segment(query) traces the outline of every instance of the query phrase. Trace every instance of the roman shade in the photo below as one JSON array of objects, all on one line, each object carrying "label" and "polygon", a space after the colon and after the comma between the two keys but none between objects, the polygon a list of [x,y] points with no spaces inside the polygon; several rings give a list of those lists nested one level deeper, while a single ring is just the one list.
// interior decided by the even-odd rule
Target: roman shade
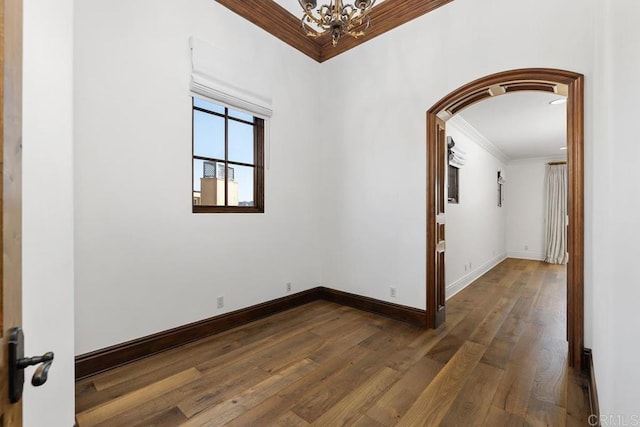
[{"label": "roman shade", "polygon": [[466,160],[466,152],[459,147],[454,141],[451,137],[447,137],[448,157],[449,165],[457,168],[461,168],[465,164]]},{"label": "roman shade", "polygon": [[222,68],[215,48],[207,43],[195,37],[190,37],[192,68],[190,89],[192,93],[216,102],[251,114],[263,118],[269,118],[273,114],[271,98],[261,93],[259,87],[250,87],[250,82],[230,81],[232,77],[229,72],[226,78],[222,77]]}]

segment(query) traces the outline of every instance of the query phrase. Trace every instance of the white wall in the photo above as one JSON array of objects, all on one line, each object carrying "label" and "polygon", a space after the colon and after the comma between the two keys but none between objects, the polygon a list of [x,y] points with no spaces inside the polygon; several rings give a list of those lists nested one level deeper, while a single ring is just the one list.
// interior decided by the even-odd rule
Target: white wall
[{"label": "white wall", "polygon": [[448,121],[446,125],[447,136],[451,136],[457,146],[466,151],[466,163],[459,171],[459,203],[446,205],[446,248],[445,257],[446,297],[448,298],[460,291],[505,258],[505,236],[506,206],[498,207],[497,182],[497,170],[505,171],[506,167],[504,161],[498,158],[481,146],[483,137],[470,125],[456,116]]},{"label": "white wall", "polygon": [[51,350],[55,355],[47,383],[36,389],[29,382],[35,368],[27,368],[23,401],[24,427],[63,426],[68,427],[74,425],[74,380],[73,213],[73,0],[50,1],[46,0],[24,0],[23,119],[23,323],[25,334],[25,351],[28,356],[40,355]]},{"label": "white wall", "polygon": [[[319,107],[308,99],[320,75],[318,64],[211,0],[174,1],[170,0],[76,1],[75,38],[75,94],[76,324],[76,355],[286,295],[286,283],[291,281],[294,293],[320,284],[316,182],[322,165],[316,162],[319,139],[310,129],[315,128]],[[191,69],[188,41],[191,34],[214,46],[222,75],[235,75],[239,81],[254,80],[261,85],[260,91],[273,99],[274,115],[270,122],[270,169],[265,172],[265,214],[191,214],[191,99],[188,95]],[[225,309],[216,309],[216,297],[225,296]]]},{"label": "white wall", "polygon": [[589,185],[594,189],[586,208],[593,212],[592,239],[587,246],[592,254],[586,265],[594,277],[593,293],[587,295],[587,310],[594,312],[587,327],[592,334],[591,346],[593,350],[601,413],[605,415],[625,414],[624,423],[631,425],[631,415],[640,416],[640,369],[637,363],[637,356],[640,351],[640,335],[637,327],[640,275],[636,266],[640,233],[638,214],[640,207],[637,186],[640,176],[637,162],[640,157],[640,146],[637,142],[638,138],[637,100],[640,96],[640,86],[636,77],[640,74],[640,58],[637,53],[640,42],[640,31],[636,24],[640,19],[640,4],[634,0],[621,0],[614,2],[601,0],[597,26],[599,39],[597,45],[596,91],[592,102],[597,113],[596,140],[591,148],[593,162],[587,165],[593,172]]},{"label": "white wall", "polygon": [[[548,67],[572,70],[586,74],[586,90],[590,98],[593,55],[593,0],[544,0],[535,9],[506,0],[483,1],[458,0],[372,40],[327,62],[324,73],[339,75],[347,73],[350,78],[337,80],[335,91],[349,102],[337,103],[345,120],[335,126],[337,137],[323,143],[323,163],[335,165],[335,171],[324,185],[322,219],[325,253],[323,260],[323,280],[326,286],[420,308],[425,308],[426,139],[425,112],[440,99],[453,90],[475,79],[496,72],[525,67]],[[591,117],[588,110],[586,124],[587,144],[592,144]],[[390,285],[397,286],[397,299],[389,298]],[[587,277],[587,286],[591,286],[591,277]]]},{"label": "white wall", "polygon": [[546,164],[553,159],[542,158],[512,161],[508,163],[507,168],[505,190],[505,205],[507,209],[506,228],[506,241],[507,255],[512,258],[518,258],[538,260],[543,260],[545,251],[545,186]]}]

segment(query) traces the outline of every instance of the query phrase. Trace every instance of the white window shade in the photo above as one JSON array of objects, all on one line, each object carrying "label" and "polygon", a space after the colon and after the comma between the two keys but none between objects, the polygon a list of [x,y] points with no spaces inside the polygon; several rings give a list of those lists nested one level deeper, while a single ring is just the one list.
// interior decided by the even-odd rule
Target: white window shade
[{"label": "white window shade", "polygon": [[466,161],[466,152],[458,146],[455,143],[451,137],[447,137],[448,153],[449,165],[458,168],[462,168]]},{"label": "white window shade", "polygon": [[218,70],[220,66],[219,59],[215,49],[204,41],[191,37],[190,41],[192,62],[191,92],[217,102],[252,114],[259,117],[266,118],[271,117],[273,113],[271,99],[264,95],[260,94],[257,88],[247,87],[242,83],[242,87],[236,82],[231,82],[221,79]]}]

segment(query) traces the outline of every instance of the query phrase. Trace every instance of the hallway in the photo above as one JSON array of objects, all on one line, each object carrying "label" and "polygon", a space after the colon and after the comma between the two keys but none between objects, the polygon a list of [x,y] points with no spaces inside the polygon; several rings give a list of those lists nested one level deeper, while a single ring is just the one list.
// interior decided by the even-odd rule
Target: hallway
[{"label": "hallway", "polygon": [[588,403],[579,373],[567,367],[565,267],[534,261],[507,259],[447,302],[447,323],[438,330],[426,330],[379,316],[320,300],[78,382],[76,386],[76,409],[79,426],[132,426],[307,425],[412,426],[435,425],[456,426],[587,425]]}]

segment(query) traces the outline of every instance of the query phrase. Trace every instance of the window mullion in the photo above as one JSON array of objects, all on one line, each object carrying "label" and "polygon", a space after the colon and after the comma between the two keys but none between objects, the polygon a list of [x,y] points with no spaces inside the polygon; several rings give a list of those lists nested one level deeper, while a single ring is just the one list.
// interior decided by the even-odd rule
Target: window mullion
[{"label": "window mullion", "polygon": [[253,137],[253,150],[254,154],[253,163],[254,164],[253,171],[253,183],[254,187],[253,202],[255,206],[259,203],[257,195],[258,193],[258,188],[259,184],[257,168],[255,166],[257,165],[258,147],[258,125],[257,120],[254,116]]},{"label": "window mullion", "polygon": [[225,108],[225,150],[224,173],[224,177],[225,181],[224,186],[225,186],[224,191],[225,196],[224,201],[224,206],[228,206],[228,167],[229,169],[228,160],[228,145],[229,125],[229,121],[228,108]]}]

